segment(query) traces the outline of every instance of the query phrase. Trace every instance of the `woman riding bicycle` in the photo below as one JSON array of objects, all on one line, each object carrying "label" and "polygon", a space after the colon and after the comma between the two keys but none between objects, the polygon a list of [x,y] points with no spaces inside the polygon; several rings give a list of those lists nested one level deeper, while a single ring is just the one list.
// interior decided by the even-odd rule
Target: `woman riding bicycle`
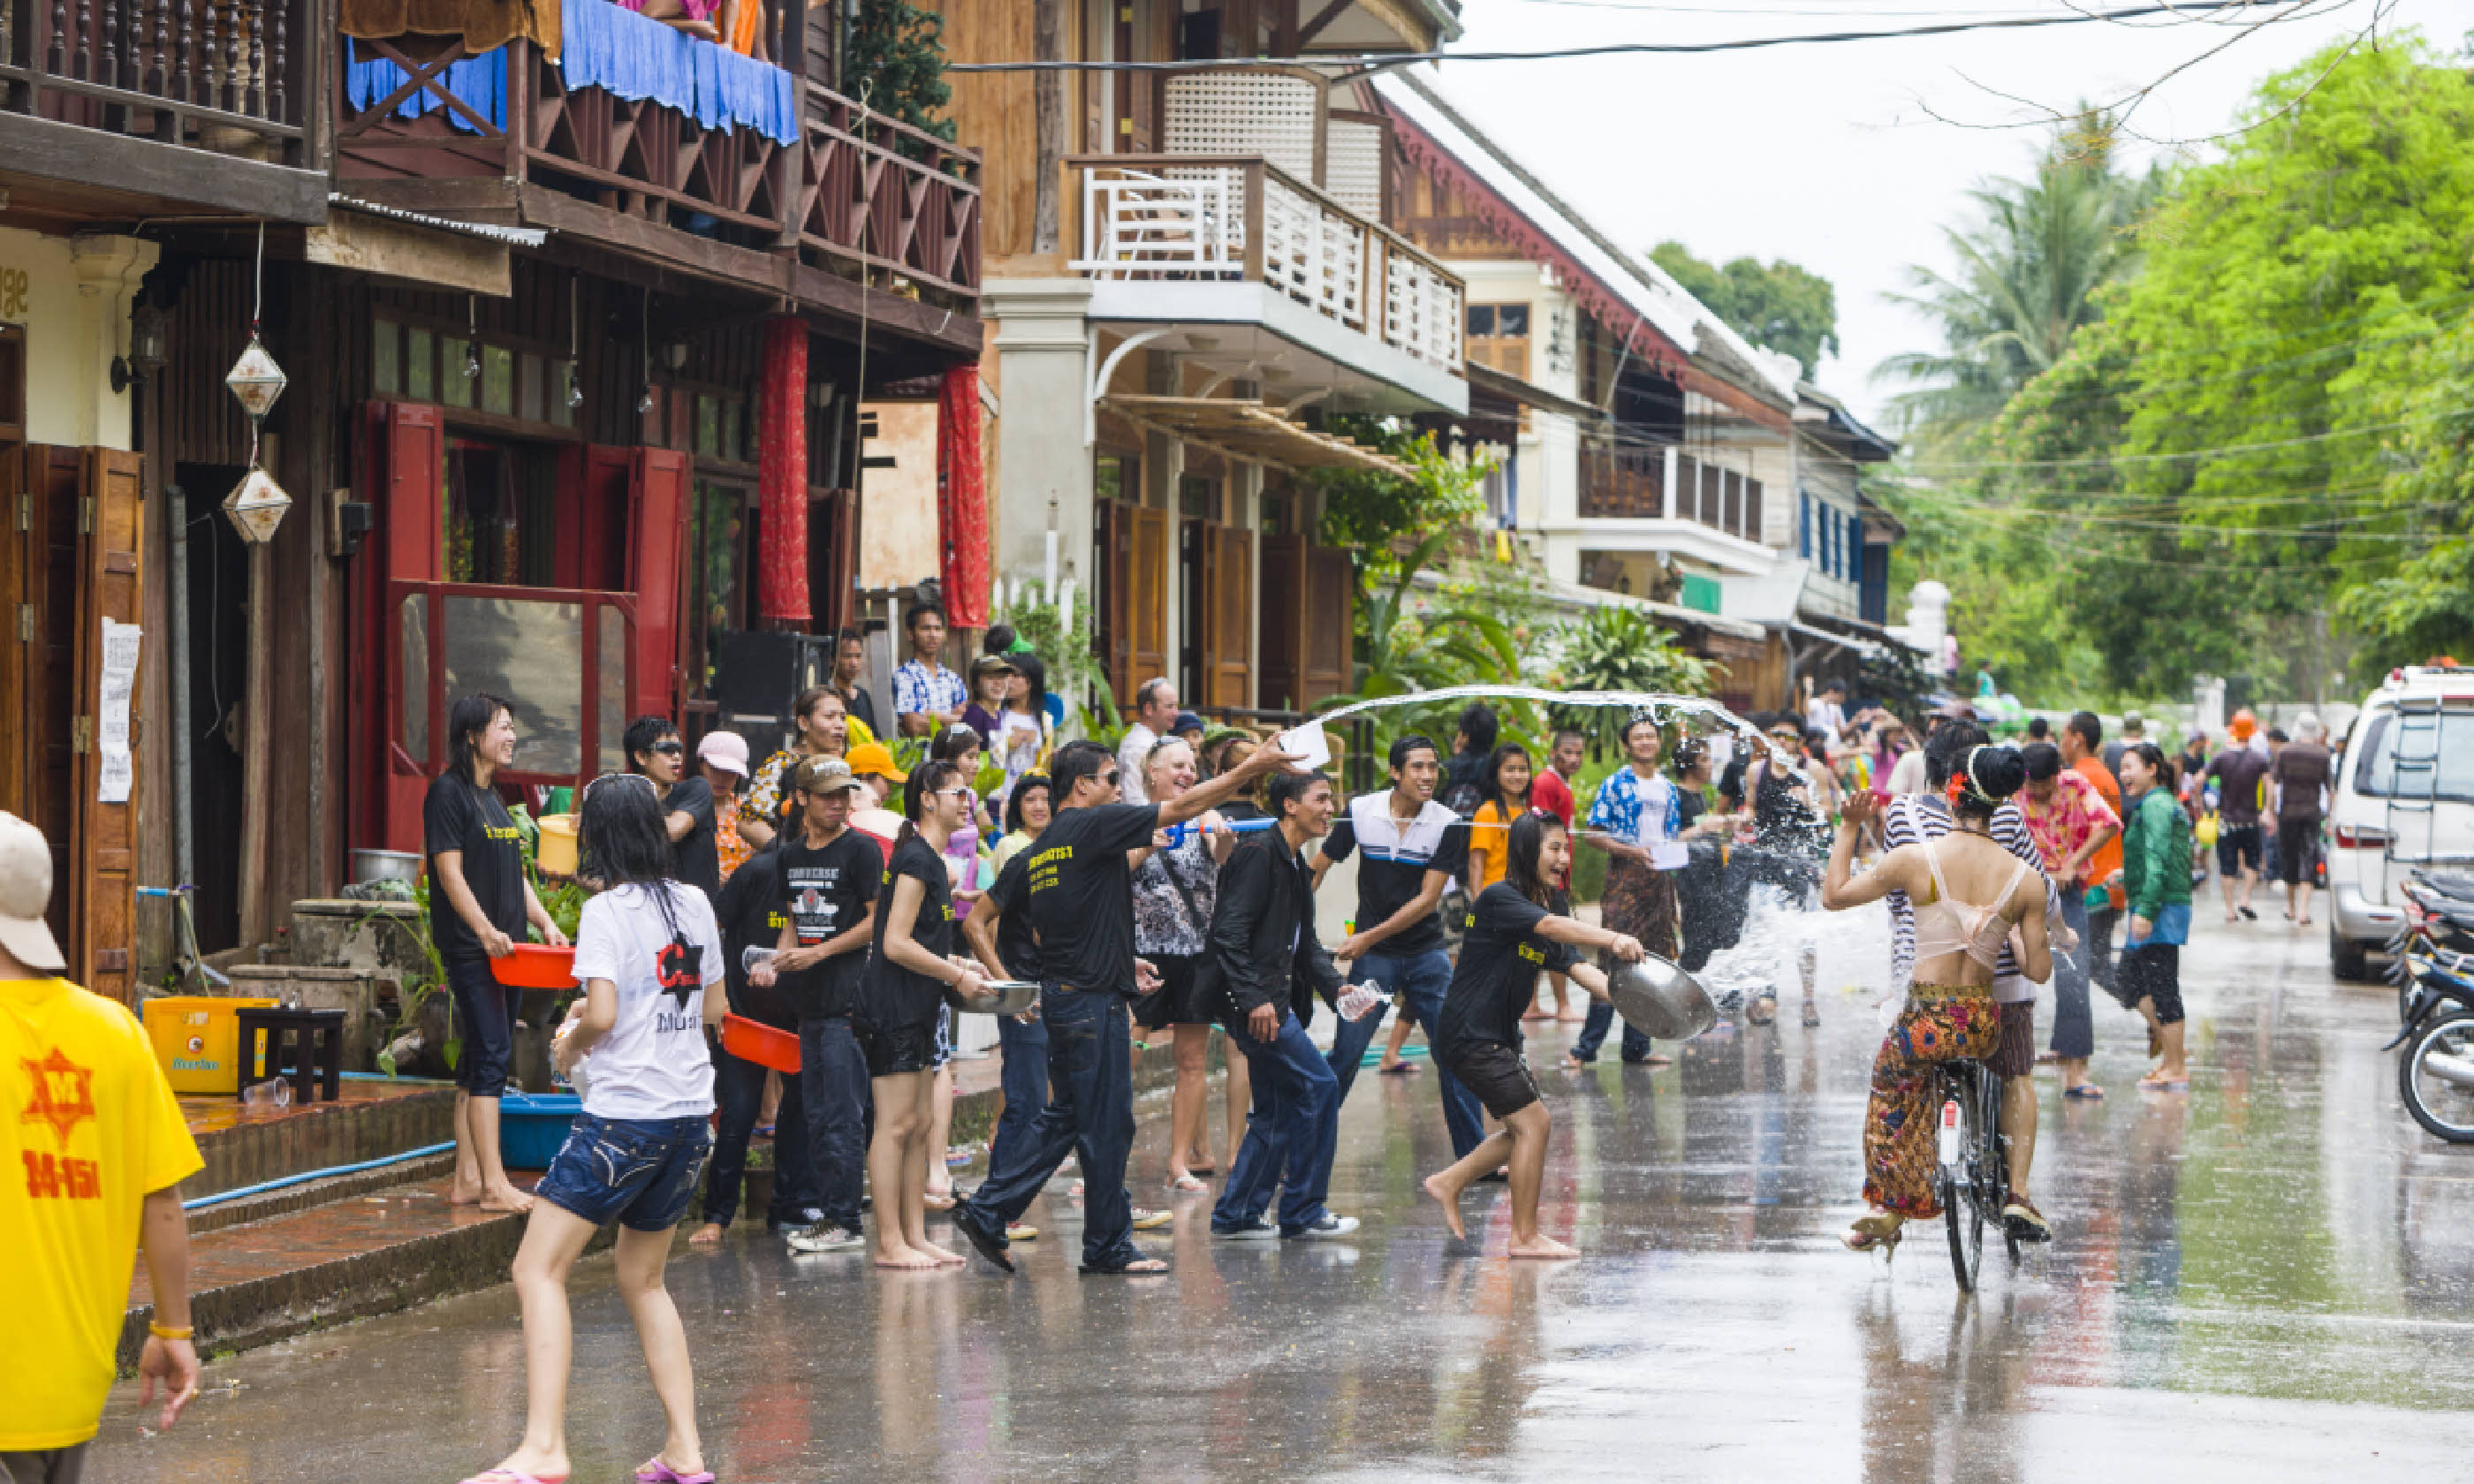
[{"label": "woman riding bicycle", "polygon": [[1916,961],[1908,1000],[1876,1058],[1864,1138],[1867,1213],[1841,1238],[1854,1251],[1895,1245],[1904,1222],[1939,1215],[1933,1109],[1940,1062],[1992,1057],[2000,1041],[2000,1018],[1992,989],[1997,959],[2015,930],[2022,940],[2018,959],[2026,977],[2044,983],[2052,971],[2045,917],[2046,886],[2040,874],[1991,839],[1991,820],[1997,808],[2025,785],[2025,771],[2018,753],[2007,747],[1978,746],[1969,751],[1949,780],[1949,800],[1957,826],[1943,839],[1894,849],[1863,877],[1850,880],[1854,846],[1878,805],[1870,792],[1851,795],[1833,845],[1822,892],[1824,906],[1843,911],[1904,890],[1915,905]]}]

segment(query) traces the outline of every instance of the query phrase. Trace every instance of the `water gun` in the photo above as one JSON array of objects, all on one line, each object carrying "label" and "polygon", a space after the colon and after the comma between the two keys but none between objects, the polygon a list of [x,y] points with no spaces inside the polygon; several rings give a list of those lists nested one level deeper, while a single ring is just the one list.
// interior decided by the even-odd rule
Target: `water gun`
[{"label": "water gun", "polygon": [[1199,824],[1181,823],[1168,827],[1169,847],[1173,849],[1181,846],[1191,832],[1223,832],[1238,834],[1265,831],[1274,827],[1276,821],[1267,818],[1260,819],[1225,822],[1218,831],[1204,831]]}]

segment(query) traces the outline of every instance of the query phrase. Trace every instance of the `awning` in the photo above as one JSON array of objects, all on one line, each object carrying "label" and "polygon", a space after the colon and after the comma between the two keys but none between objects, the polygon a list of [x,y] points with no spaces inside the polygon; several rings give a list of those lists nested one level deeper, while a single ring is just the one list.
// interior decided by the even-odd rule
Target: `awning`
[{"label": "awning", "polygon": [[1603,409],[1561,395],[1478,362],[1470,361],[1465,365],[1465,375],[1473,393],[1484,392],[1516,403],[1560,414],[1591,425],[1605,420],[1607,415]]},{"label": "awning", "polygon": [[1411,470],[1396,460],[1340,436],[1318,432],[1284,417],[1258,399],[1130,395],[1111,395],[1099,399],[1097,406],[1139,425],[1213,449],[1234,459],[1293,469],[1343,467],[1364,469],[1413,479]]}]

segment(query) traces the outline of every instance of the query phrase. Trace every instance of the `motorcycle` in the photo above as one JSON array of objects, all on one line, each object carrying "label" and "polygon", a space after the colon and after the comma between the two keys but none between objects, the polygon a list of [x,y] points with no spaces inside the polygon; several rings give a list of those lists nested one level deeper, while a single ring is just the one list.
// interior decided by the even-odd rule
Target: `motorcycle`
[{"label": "motorcycle", "polygon": [[2409,945],[2417,942],[2455,952],[2474,952],[2474,877],[2453,873],[2428,873],[2415,870],[2400,887],[2405,920],[2387,945],[2393,961],[2389,977],[2398,987],[2400,1019],[2409,1018],[2416,988],[2413,977],[2404,971],[2404,958]]},{"label": "motorcycle", "polygon": [[2451,1143],[2474,1143],[2474,952],[2453,950],[2439,945],[2429,931],[2410,928],[2401,938],[2394,976],[2408,1000],[2403,1026],[2383,1050],[2405,1047],[2398,1065],[2399,1093],[2411,1115],[2430,1133]]}]

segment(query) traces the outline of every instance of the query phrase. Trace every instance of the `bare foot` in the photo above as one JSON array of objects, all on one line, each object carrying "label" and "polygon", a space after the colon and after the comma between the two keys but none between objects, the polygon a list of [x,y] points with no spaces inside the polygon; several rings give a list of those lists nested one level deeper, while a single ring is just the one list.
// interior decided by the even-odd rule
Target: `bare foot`
[{"label": "bare foot", "polygon": [[489,1187],[477,1204],[481,1210],[496,1212],[520,1213],[530,1211],[534,1204],[533,1196],[509,1184]]},{"label": "bare foot", "polygon": [[889,1248],[881,1245],[873,1259],[874,1266],[881,1269],[907,1270],[931,1269],[941,1265],[937,1258],[914,1251],[906,1246]]},{"label": "bare foot", "polygon": [[1426,1194],[1443,1208],[1447,1225],[1455,1239],[1466,1239],[1466,1231],[1457,1203],[1459,1190],[1445,1183],[1443,1175],[1440,1172],[1423,1180],[1422,1187]]},{"label": "bare foot", "polygon": [[1525,1021],[1549,1020],[1556,1017],[1554,1011],[1546,1007],[1533,1005],[1531,1009],[1523,1013],[1521,1019]]},{"label": "bare foot", "polygon": [[450,1181],[448,1199],[450,1206],[471,1206],[479,1204],[483,1194],[482,1187],[477,1179],[469,1184],[458,1180]]},{"label": "bare foot", "polygon": [[707,1246],[717,1245],[722,1238],[725,1229],[716,1223],[708,1222],[701,1225],[689,1238],[691,1246]]},{"label": "bare foot", "polygon": [[1553,1017],[1560,1022],[1566,1022],[1577,1023],[1586,1021],[1586,1012],[1575,1010],[1567,1010],[1558,1014]]},{"label": "bare foot", "polygon": [[1576,1258],[1582,1256],[1579,1250],[1541,1234],[1528,1241],[1515,1240],[1508,1249],[1508,1256],[1514,1258],[1540,1259],[1565,1259]]},{"label": "bare foot", "polygon": [[932,1259],[935,1265],[963,1265],[966,1259],[950,1251],[929,1242],[911,1250]]}]

